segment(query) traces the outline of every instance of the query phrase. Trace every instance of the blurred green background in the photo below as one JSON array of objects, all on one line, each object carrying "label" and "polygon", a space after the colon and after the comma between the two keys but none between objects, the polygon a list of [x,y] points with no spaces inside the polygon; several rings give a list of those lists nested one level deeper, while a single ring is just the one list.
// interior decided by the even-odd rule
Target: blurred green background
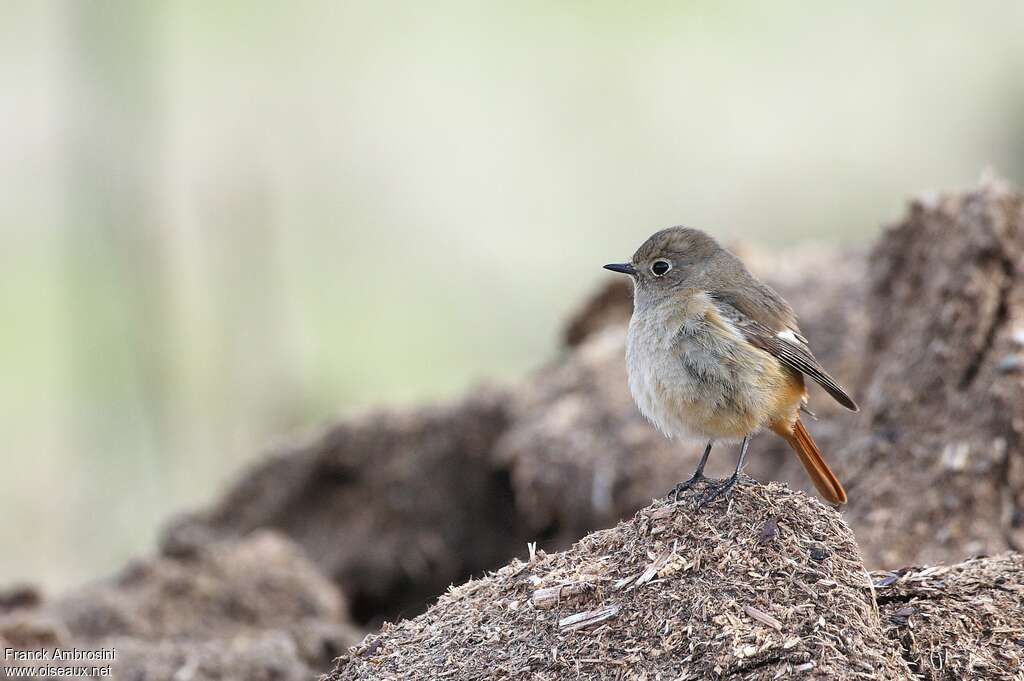
[{"label": "blurred green background", "polygon": [[900,212],[909,192],[971,184],[988,163],[1018,181],[1024,174],[1024,2],[803,2],[187,2],[6,0],[0,6],[0,422],[4,450],[0,521],[0,585],[24,578],[56,589],[105,573],[151,545],[157,526],[172,513],[203,503],[271,443],[360,405],[451,396],[478,379],[510,379],[552,355],[563,316],[604,276],[600,264],[626,257],[653,230],[679,222],[776,247],[799,240],[864,241]]}]

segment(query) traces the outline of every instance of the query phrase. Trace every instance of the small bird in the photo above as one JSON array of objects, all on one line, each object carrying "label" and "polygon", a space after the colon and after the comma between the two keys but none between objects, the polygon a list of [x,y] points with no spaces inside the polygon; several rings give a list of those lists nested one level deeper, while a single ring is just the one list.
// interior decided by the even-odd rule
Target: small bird
[{"label": "small bird", "polygon": [[847,409],[858,412],[857,404],[817,361],[800,332],[793,309],[781,296],[750,273],[741,261],[707,234],[694,228],[672,227],[655,233],[639,248],[628,263],[604,265],[606,269],[632,276],[634,284],[634,307],[628,331],[626,359],[631,393],[643,415],[669,438],[696,439],[707,444],[693,477],[674,486],[672,494],[678,503],[679,495],[704,478],[703,471],[714,442],[741,442],[735,471],[727,481],[709,486],[698,502],[701,506],[729,491],[738,479],[751,437],[766,427],[783,438],[796,453],[821,496],[832,504],[846,504],[847,495],[799,418],[807,399],[804,376],[810,377]]}]

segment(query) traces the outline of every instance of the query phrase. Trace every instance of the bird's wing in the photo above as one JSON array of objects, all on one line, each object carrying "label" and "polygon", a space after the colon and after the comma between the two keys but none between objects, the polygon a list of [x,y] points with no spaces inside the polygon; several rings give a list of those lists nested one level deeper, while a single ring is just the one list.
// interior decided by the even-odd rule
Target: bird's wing
[{"label": "bird's wing", "polygon": [[725,300],[712,294],[719,312],[733,324],[751,344],[771,354],[784,364],[812,378],[838,402],[851,411],[859,411],[857,404],[821,365],[811,352],[807,340],[795,328],[787,327],[780,330],[775,330],[745,314]]}]

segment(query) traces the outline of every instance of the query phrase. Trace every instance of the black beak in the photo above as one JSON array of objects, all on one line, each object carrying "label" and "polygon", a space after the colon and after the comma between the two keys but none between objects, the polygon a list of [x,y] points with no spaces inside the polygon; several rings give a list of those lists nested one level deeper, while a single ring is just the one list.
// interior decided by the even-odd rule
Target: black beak
[{"label": "black beak", "polygon": [[609,264],[602,266],[606,269],[614,272],[626,274],[633,276],[637,274],[636,268],[630,263],[624,263],[620,264]]}]

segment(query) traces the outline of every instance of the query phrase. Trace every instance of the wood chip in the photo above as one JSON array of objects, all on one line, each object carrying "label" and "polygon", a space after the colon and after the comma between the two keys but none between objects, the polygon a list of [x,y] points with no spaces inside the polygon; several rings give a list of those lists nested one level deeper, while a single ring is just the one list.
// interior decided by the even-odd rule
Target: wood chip
[{"label": "wood chip", "polygon": [[782,631],[783,627],[782,622],[770,615],[747,604],[743,609],[746,614],[752,618],[778,631]]},{"label": "wood chip", "polygon": [[633,575],[616,581],[613,585],[613,590],[619,590],[633,582],[636,577],[637,576]]},{"label": "wood chip", "polygon": [[618,614],[620,607],[618,604],[611,604],[594,610],[578,613],[561,619],[558,624],[560,629],[571,631],[586,628],[611,618]]},{"label": "wood chip", "polygon": [[654,560],[649,564],[643,573],[638,577],[633,585],[628,590],[638,587],[652,580],[668,561],[674,551],[674,547],[668,547]]},{"label": "wood chip", "polygon": [[587,593],[593,590],[593,586],[586,583],[571,583],[558,586],[538,589],[532,594],[532,600],[535,607],[539,609],[549,609],[568,599]]}]

